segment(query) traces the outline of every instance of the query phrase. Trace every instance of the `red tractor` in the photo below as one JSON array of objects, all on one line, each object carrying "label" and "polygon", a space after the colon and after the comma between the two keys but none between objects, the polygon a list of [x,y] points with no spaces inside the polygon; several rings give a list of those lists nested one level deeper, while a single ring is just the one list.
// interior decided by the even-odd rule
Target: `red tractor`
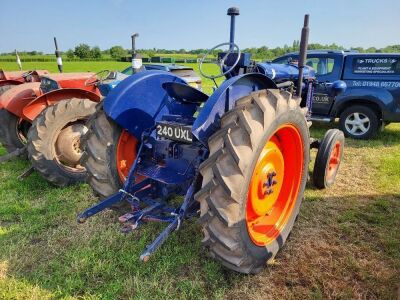
[{"label": "red tractor", "polygon": [[0,141],[11,156],[26,155],[26,151],[34,169],[55,185],[64,186],[82,180],[85,175],[85,169],[79,165],[79,161],[81,154],[79,144],[80,136],[86,132],[85,122],[88,117],[95,112],[96,103],[100,101],[101,97],[99,90],[96,85],[97,81],[97,73],[64,73],[41,76],[41,82],[30,82],[16,86],[4,92],[0,97]]},{"label": "red tractor", "polygon": [[1,69],[0,70],[0,95],[6,91],[7,90],[15,86],[15,85],[19,85],[28,82],[39,82],[41,77],[42,76],[50,73],[46,70],[24,71],[5,71]]}]

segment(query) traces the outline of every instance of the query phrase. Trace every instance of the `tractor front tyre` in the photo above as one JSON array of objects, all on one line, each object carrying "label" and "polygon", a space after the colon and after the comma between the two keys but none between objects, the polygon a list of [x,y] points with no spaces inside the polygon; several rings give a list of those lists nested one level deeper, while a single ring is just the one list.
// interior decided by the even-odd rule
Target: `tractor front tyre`
[{"label": "tractor front tyre", "polygon": [[[81,162],[87,171],[87,181],[97,197],[104,198],[116,193],[122,186],[136,157],[137,145],[137,140],[130,134],[107,116],[99,104],[98,110],[89,120],[87,125],[89,130],[83,139],[83,146],[84,152],[82,156]],[[124,204],[113,206],[119,208]]]},{"label": "tractor front tyre", "polygon": [[28,133],[28,156],[34,168],[47,180],[54,185],[61,187],[85,181],[86,169],[80,164],[80,160],[82,153],[80,144],[82,135],[86,133],[87,129],[85,125],[86,120],[95,112],[96,103],[88,99],[71,98],[73,99],[63,100],[53,105],[46,108],[34,121]]},{"label": "tractor front tyre", "polygon": [[308,166],[310,158],[310,141],[308,124],[305,117],[306,109],[300,108],[299,103],[292,98],[290,93],[273,89],[257,91],[238,100],[234,108],[223,115],[221,119],[221,128],[208,139],[209,156],[200,168],[203,179],[202,187],[195,197],[200,202],[201,222],[204,234],[203,244],[209,249],[211,255],[229,269],[243,273],[257,273],[263,269],[267,262],[273,259],[286,240],[294,224],[300,208],[308,175]]},{"label": "tractor front tyre", "polygon": [[313,172],[313,182],[314,186],[320,189],[324,189],[334,184],[336,177],[343,155],[344,146],[345,140],[343,132],[337,129],[329,129],[326,133],[320,144],[315,161]]},{"label": "tractor front tyre", "polygon": [[0,142],[6,150],[10,153],[18,149],[25,147],[26,143],[26,139],[27,133],[31,124],[26,121],[21,119],[15,115],[4,109],[0,109]]}]

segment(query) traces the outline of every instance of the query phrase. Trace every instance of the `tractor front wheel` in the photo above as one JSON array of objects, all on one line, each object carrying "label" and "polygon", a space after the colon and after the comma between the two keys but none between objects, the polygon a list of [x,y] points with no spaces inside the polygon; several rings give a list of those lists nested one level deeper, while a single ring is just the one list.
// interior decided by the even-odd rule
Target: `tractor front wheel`
[{"label": "tractor front wheel", "polygon": [[299,103],[292,98],[290,93],[277,90],[262,90],[240,99],[236,103],[236,107],[222,116],[220,129],[208,139],[210,155],[200,168],[203,179],[202,189],[195,195],[201,206],[201,222],[204,233],[203,244],[210,250],[211,256],[220,261],[228,268],[243,273],[256,273],[262,270],[268,260],[273,259],[288,237],[299,211],[308,175],[310,137],[308,126],[305,116],[306,110],[300,108]]},{"label": "tractor front wheel", "polygon": [[0,141],[3,146],[10,153],[18,149],[25,147],[27,134],[31,124],[15,115],[4,109],[0,109]]},{"label": "tractor front wheel", "polygon": [[88,123],[89,132],[84,136],[83,148],[84,152],[81,161],[82,165],[87,169],[87,181],[92,188],[95,194],[101,198],[105,198],[117,192],[121,188],[123,183],[128,175],[130,168],[135,160],[138,142],[134,137],[108,117],[100,105],[98,110],[90,119]]},{"label": "tractor front wheel", "polygon": [[54,105],[48,107],[35,119],[28,133],[28,156],[33,166],[43,177],[56,186],[65,186],[84,181],[86,174],[86,170],[80,163],[80,159],[82,155],[81,146],[81,137],[86,133],[87,129],[85,125],[86,120],[95,112],[96,103],[88,99],[71,98],[73,99],[63,100]]},{"label": "tractor front wheel", "polygon": [[344,146],[345,140],[343,132],[337,129],[329,129],[326,133],[320,144],[315,161],[313,172],[313,180],[314,186],[320,189],[324,189],[334,184],[336,177],[343,155]]}]

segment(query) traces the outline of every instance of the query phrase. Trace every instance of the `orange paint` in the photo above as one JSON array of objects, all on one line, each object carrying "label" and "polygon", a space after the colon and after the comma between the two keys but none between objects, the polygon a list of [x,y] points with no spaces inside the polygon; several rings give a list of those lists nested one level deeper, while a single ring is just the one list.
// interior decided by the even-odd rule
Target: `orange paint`
[{"label": "orange paint", "polygon": [[293,124],[286,124],[277,129],[266,143],[259,156],[250,181],[248,191],[246,209],[246,222],[249,235],[253,242],[259,246],[264,246],[269,244],[277,238],[287,223],[292,213],[297,200],[303,171],[303,161],[304,153],[302,137],[299,130]]}]

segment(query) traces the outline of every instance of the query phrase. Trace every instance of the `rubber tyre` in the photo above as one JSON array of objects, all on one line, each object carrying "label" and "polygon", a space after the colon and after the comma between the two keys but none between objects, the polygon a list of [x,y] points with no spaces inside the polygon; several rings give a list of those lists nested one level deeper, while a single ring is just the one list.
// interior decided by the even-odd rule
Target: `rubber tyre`
[{"label": "rubber tyre", "polygon": [[28,156],[33,166],[46,180],[55,185],[61,187],[77,183],[84,182],[86,175],[86,171],[75,171],[68,169],[59,162],[56,158],[55,144],[60,131],[68,124],[80,120],[87,120],[95,111],[96,103],[88,99],[71,98],[73,99],[63,100],[54,105],[47,107],[34,121],[28,133],[28,145],[27,143]]},{"label": "rubber tyre", "polygon": [[83,138],[83,154],[81,160],[81,164],[86,168],[87,172],[86,180],[93,190],[97,197],[104,198],[116,193],[121,188],[123,183],[120,179],[116,165],[116,148],[117,142],[122,132],[122,128],[107,116],[104,112],[101,105],[99,105],[97,111],[88,121],[87,126],[89,129]]},{"label": "rubber tyre", "polygon": [[[378,131],[380,126],[380,122],[376,113],[372,109],[367,106],[354,105],[347,108],[340,114],[339,121],[339,127],[343,132],[345,136],[355,139],[368,139],[372,138],[376,135]],[[370,121],[370,126],[369,130],[365,133],[361,135],[355,135],[346,130],[345,121],[348,116],[357,112],[362,113],[368,117]]]},{"label": "rubber tyre", "polygon": [[0,86],[0,95],[1,95],[6,91],[12,88],[13,87],[15,86],[13,85],[3,85],[5,86]]},{"label": "rubber tyre", "polygon": [[[219,261],[226,267],[232,270],[243,273],[259,273],[268,261],[273,259],[286,240],[292,228],[300,208],[308,175],[308,166],[310,158],[310,141],[308,125],[305,116],[307,110],[300,108],[299,103],[293,100],[290,93],[277,90],[261,90],[240,99],[236,102],[236,107],[222,116],[220,129],[208,139],[208,144],[210,152],[209,157],[200,167],[200,171],[203,177],[202,187],[195,197],[200,202],[201,212],[200,222],[204,233],[203,245],[208,248],[212,257]],[[278,238],[265,246],[257,246],[250,238],[246,224],[246,211],[248,187],[256,163],[265,143],[269,138],[281,125],[287,123],[293,124],[300,132],[304,151],[302,171],[298,194],[292,213]]]},{"label": "rubber tyre", "polygon": [[[15,115],[4,109],[0,109],[0,141],[4,148],[10,153],[18,149],[25,147],[25,141],[21,139],[20,134],[26,135],[30,125],[27,121],[23,121],[26,122],[23,132],[21,132],[21,128],[18,126],[20,118]],[[26,155],[22,155],[22,157],[26,159]]]},{"label": "rubber tyre", "polygon": [[[342,160],[345,141],[343,132],[337,129],[329,129],[326,133],[320,144],[315,161],[313,172],[313,185],[319,189],[324,189],[334,184],[339,167]],[[337,142],[340,142],[341,145],[340,158],[339,164],[332,178],[327,179],[327,172],[329,168],[329,161],[333,150]]]}]

